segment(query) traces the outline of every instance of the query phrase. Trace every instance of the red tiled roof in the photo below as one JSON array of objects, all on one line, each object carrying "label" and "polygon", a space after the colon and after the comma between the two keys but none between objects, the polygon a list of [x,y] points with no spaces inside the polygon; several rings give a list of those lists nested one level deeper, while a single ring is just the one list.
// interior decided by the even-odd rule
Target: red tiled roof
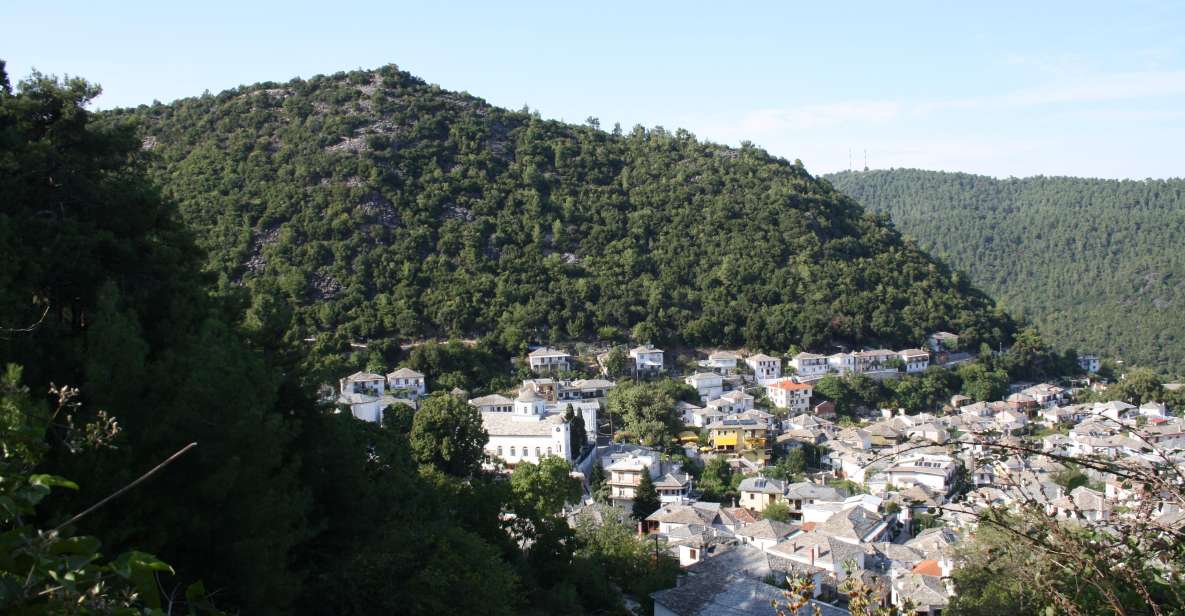
[{"label": "red tiled roof", "polygon": [[941,568],[937,560],[930,559],[920,561],[912,570],[913,573],[934,577],[942,577],[942,573]]}]

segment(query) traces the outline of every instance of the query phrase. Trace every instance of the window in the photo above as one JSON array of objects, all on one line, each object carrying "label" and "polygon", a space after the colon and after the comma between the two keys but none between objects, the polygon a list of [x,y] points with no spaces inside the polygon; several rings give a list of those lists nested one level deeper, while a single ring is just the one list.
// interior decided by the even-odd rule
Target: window
[{"label": "window", "polygon": [[547,450],[547,455],[550,456],[553,454],[553,450],[552,447],[548,447]]},{"label": "window", "polygon": [[690,558],[695,559],[697,559],[698,555],[698,553],[697,549],[691,547],[690,552]]},{"label": "window", "polygon": [[497,455],[500,457],[504,456],[503,455],[503,448],[502,446],[498,446],[497,449]]},{"label": "window", "polygon": [[516,455],[516,447],[512,446],[510,448],[510,456],[513,457]]},{"label": "window", "polygon": [[541,448],[537,446],[535,449],[535,456],[538,457],[536,458],[541,457]]},{"label": "window", "polygon": [[749,495],[749,499],[752,500],[754,500],[756,496],[755,494],[751,493]]}]

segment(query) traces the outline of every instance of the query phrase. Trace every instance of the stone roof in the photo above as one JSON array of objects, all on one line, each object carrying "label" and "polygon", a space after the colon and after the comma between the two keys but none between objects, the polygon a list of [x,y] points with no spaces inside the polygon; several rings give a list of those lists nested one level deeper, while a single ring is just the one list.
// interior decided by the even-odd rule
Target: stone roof
[{"label": "stone roof", "polygon": [[388,378],[424,378],[424,374],[418,372],[409,368],[402,367],[387,375]]},{"label": "stone roof", "polygon": [[811,500],[831,502],[841,502],[847,497],[847,493],[843,490],[829,486],[816,484],[809,482],[797,482],[786,487],[786,498],[793,500]]},{"label": "stone roof", "polygon": [[555,413],[539,416],[539,421],[525,421],[517,419],[514,414],[502,412],[481,412],[483,425],[490,436],[544,436],[551,435],[564,421],[562,414]]},{"label": "stone roof", "polygon": [[570,354],[564,351],[548,347],[542,347],[529,353],[528,356],[533,358],[542,357],[565,356],[570,358]]},{"label": "stone roof", "polygon": [[884,520],[880,515],[873,513],[862,507],[857,506],[834,514],[816,528],[832,536],[854,541],[861,541],[879,525],[883,524]]},{"label": "stone roof", "polygon": [[473,406],[504,406],[513,404],[513,400],[507,397],[497,394],[490,394],[492,395],[483,396],[469,400],[468,403]]},{"label": "stone roof", "polygon": [[346,377],[346,382],[359,382],[381,380],[385,380],[383,376],[377,374],[360,371]]},{"label": "stone roof", "polygon": [[780,495],[784,493],[785,487],[785,482],[775,479],[763,477],[748,477],[741,481],[738,489],[742,492],[753,492],[767,494],[775,494]]},{"label": "stone roof", "polygon": [[946,588],[939,578],[909,571],[893,581],[893,586],[899,596],[912,602],[915,608],[920,611],[931,609],[942,609],[947,607],[949,603],[949,595]]},{"label": "stone roof", "polygon": [[[650,594],[656,604],[679,616],[768,616],[773,613],[772,603],[785,604],[786,598],[782,590],[758,580],[738,575],[722,574],[689,576],[686,582],[674,588]],[[849,616],[849,611],[812,600],[793,616],[808,616],[817,607],[821,616]]]},{"label": "stone roof", "polygon": [[744,525],[734,533],[739,536],[751,537],[755,539],[770,539],[781,540],[800,530],[800,526],[781,522],[775,520],[763,519],[764,520]]}]

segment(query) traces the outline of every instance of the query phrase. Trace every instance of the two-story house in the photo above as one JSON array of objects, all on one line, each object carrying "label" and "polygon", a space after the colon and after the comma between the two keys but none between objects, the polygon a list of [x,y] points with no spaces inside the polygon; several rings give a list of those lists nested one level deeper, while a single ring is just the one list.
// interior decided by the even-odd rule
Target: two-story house
[{"label": "two-story house", "polygon": [[811,408],[810,401],[814,388],[808,384],[795,382],[792,378],[783,378],[768,384],[765,390],[771,403],[778,408],[790,409],[792,415],[808,412]]},{"label": "two-story house", "polygon": [[570,354],[564,351],[547,347],[542,347],[529,353],[528,358],[529,365],[531,370],[537,372],[545,372],[568,371],[570,368],[570,362],[571,358]]},{"label": "two-story house", "polygon": [[920,349],[907,349],[899,352],[898,356],[903,363],[907,373],[916,373],[923,372],[929,367],[930,356],[927,351]]},{"label": "two-story house", "polygon": [[828,360],[826,356],[804,352],[800,352],[791,359],[790,364],[795,370],[795,374],[800,380],[804,381],[815,380],[821,378],[830,372]]},{"label": "two-story house", "polygon": [[745,361],[758,381],[777,379],[781,377],[781,359],[760,353],[746,357]]},{"label": "two-story house", "polygon": [[386,382],[387,388],[395,397],[404,397],[412,399],[418,399],[426,395],[426,388],[425,375],[409,368],[400,368],[386,375]]},{"label": "two-story house", "polygon": [[704,402],[714,399],[719,398],[723,392],[723,380],[720,374],[713,372],[698,372],[684,378],[684,383],[694,388]]},{"label": "two-story house", "polygon": [[634,360],[636,373],[640,375],[655,374],[663,371],[664,367],[664,350],[653,347],[650,343],[633,348],[629,352],[630,357]]}]

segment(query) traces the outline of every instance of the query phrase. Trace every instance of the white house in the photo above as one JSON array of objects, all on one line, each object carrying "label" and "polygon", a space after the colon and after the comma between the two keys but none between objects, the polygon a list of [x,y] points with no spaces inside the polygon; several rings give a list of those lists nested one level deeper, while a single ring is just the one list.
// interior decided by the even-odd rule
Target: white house
[{"label": "white house", "polygon": [[781,377],[781,359],[760,353],[746,357],[745,362],[750,368],[758,381],[777,379]]},{"label": "white house", "polygon": [[386,380],[381,375],[360,371],[343,378],[339,382],[339,390],[343,395],[348,394],[362,394],[376,397],[384,394],[386,390]]},{"label": "white house", "polygon": [[512,413],[496,412],[482,413],[482,423],[490,437],[484,449],[487,453],[500,459],[511,466],[523,461],[538,463],[544,456],[555,455],[571,462],[572,456],[570,449],[570,425],[564,420],[562,412],[547,412],[546,401],[530,387],[524,387],[514,402]]},{"label": "white house", "polygon": [[930,356],[927,351],[920,349],[907,349],[899,352],[898,356],[904,364],[907,373],[916,373],[925,371],[929,367]]},{"label": "white house", "polygon": [[723,380],[720,374],[713,372],[699,372],[684,378],[684,383],[696,389],[701,398],[705,402],[714,399],[719,398],[723,391]]},{"label": "white house", "polygon": [[701,360],[698,364],[702,367],[717,371],[722,374],[730,374],[736,369],[738,357],[737,353],[730,351],[716,351],[709,354],[708,360]]},{"label": "white house", "polygon": [[561,350],[547,347],[543,347],[533,351],[528,354],[528,360],[531,370],[539,372],[566,371],[570,369],[570,354]]},{"label": "white house", "polygon": [[718,399],[730,402],[731,413],[740,413],[754,409],[755,397],[739,390],[734,390],[722,394]]},{"label": "white house", "polygon": [[892,360],[898,358],[897,352],[885,349],[876,349],[874,350],[864,350],[852,354],[857,372],[871,372],[891,369],[886,365]]},{"label": "white house", "polygon": [[804,413],[810,411],[810,399],[814,389],[810,384],[798,383],[789,378],[783,378],[767,385],[766,389],[767,395],[775,407],[790,409],[792,414]]},{"label": "white house", "polygon": [[944,494],[948,493],[957,468],[957,464],[952,457],[946,454],[932,454],[918,453],[897,460],[894,464],[883,471],[889,483],[898,486],[921,485],[939,494]]},{"label": "white house", "polygon": [[425,375],[409,368],[399,368],[386,376],[386,383],[388,390],[394,393],[399,392],[406,392],[406,396],[399,396],[413,399],[417,399],[426,395],[426,388]]},{"label": "white house", "polygon": [[510,413],[513,411],[514,401],[507,397],[496,394],[470,399],[467,403],[474,407],[481,413],[490,413],[494,412],[503,413]]},{"label": "white house", "polygon": [[812,380],[823,377],[830,371],[827,357],[826,356],[802,352],[793,357],[790,362],[800,380]]},{"label": "white house", "polygon": [[845,353],[841,352],[830,355],[827,359],[829,368],[833,371],[842,375],[856,371],[855,357],[850,353]]},{"label": "white house", "polygon": [[630,357],[634,359],[635,363],[635,369],[638,374],[650,374],[663,371],[664,365],[664,351],[656,348],[651,345],[647,344],[633,348],[629,352]]},{"label": "white house", "polygon": [[1097,373],[1101,366],[1099,358],[1095,355],[1091,354],[1087,354],[1078,356],[1078,363],[1080,367],[1089,374]]},{"label": "white house", "polygon": [[765,551],[797,533],[801,532],[801,528],[796,525],[766,519],[746,524],[733,533],[743,544],[752,545],[760,550]]}]

